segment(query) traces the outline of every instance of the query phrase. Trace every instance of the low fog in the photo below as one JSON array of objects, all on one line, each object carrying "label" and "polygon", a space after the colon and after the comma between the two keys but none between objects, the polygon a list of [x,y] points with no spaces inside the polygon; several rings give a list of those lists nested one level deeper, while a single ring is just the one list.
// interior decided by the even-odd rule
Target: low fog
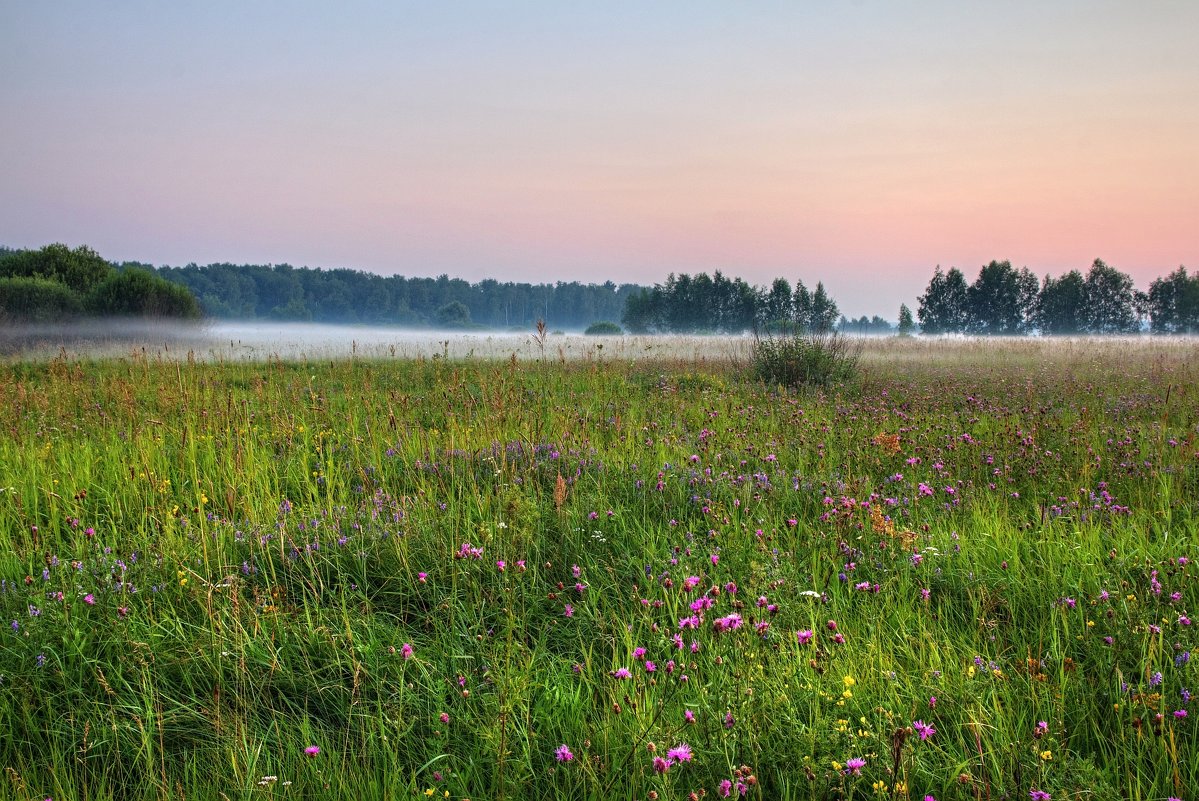
[{"label": "low fog", "polygon": [[524,333],[443,331],[304,323],[229,321],[190,323],[97,320],[68,324],[39,324],[0,326],[0,355],[7,360],[47,360],[65,355],[70,358],[131,357],[170,360],[222,361],[313,360],[355,357],[361,358],[448,359],[480,358],[534,360],[673,358],[695,359],[728,358],[749,342],[742,336],[587,336],[579,334],[548,333],[541,339],[534,330]]}]

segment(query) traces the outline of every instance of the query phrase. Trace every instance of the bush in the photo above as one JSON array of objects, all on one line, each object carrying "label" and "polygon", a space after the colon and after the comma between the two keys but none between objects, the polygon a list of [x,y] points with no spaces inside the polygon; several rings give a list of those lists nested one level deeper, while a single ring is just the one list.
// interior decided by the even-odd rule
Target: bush
[{"label": "bush", "polygon": [[584,332],[585,335],[622,335],[624,330],[618,325],[609,321],[601,321],[591,324]]},{"label": "bush", "polygon": [[89,247],[83,246],[71,249],[58,242],[37,250],[18,251],[7,256],[0,264],[0,277],[29,277],[47,279],[64,284],[77,293],[86,293],[92,290],[114,271],[112,266]]},{"label": "bush", "polygon": [[40,277],[9,277],[0,279],[0,320],[11,320],[27,322],[42,322],[57,321],[77,315],[82,311],[82,302],[78,295],[61,282]]},{"label": "bush", "polygon": [[196,319],[202,315],[199,303],[186,287],[171,282],[139,268],[129,268],[119,272],[114,272],[100,283],[89,296],[89,307],[95,314],[107,315],[165,317]]},{"label": "bush", "polygon": [[816,334],[795,332],[782,335],[756,335],[751,351],[749,372],[757,380],[790,388],[821,387],[848,381],[856,375],[860,346],[834,332]]}]

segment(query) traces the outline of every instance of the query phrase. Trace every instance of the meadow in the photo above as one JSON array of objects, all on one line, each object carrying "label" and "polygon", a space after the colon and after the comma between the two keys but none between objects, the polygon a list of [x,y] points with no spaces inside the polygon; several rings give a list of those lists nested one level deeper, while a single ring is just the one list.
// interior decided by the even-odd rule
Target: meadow
[{"label": "meadow", "polygon": [[789,391],[749,381],[739,341],[722,349],[619,338],[581,346],[572,358],[552,340],[519,353],[377,353],[247,358],[131,350],[98,358],[68,353],[0,364],[0,799],[426,798],[471,799],[1136,799],[1194,798],[1199,781],[1193,604],[1199,602],[1199,349],[1194,340],[876,340],[865,343],[856,380],[827,390]]}]

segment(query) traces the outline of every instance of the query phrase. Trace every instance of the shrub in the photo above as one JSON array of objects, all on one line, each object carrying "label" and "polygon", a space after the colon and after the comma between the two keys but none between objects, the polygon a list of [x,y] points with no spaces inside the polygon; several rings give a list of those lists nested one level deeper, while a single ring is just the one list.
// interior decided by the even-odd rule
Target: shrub
[{"label": "shrub", "polygon": [[76,315],[82,310],[81,298],[62,282],[38,277],[0,277],[0,319],[34,322],[56,321]]},{"label": "shrub", "polygon": [[0,263],[0,277],[31,277],[47,279],[64,284],[77,293],[86,293],[92,290],[114,271],[112,266],[89,247],[83,245],[72,250],[59,242],[36,250],[19,251],[10,255]]},{"label": "shrub", "polygon": [[89,306],[94,313],[105,315],[167,317],[194,319],[201,317],[200,304],[186,287],[169,282],[158,276],[138,268],[129,268],[119,272],[114,272],[102,281],[89,295]]},{"label": "shrub", "polygon": [[847,381],[856,376],[860,345],[835,332],[820,333],[793,332],[782,335],[756,335],[750,354],[749,372],[757,380],[790,388],[809,386],[822,387]]},{"label": "shrub", "polygon": [[584,332],[585,335],[619,335],[623,334],[623,329],[618,325],[609,321],[602,321],[591,324]]}]

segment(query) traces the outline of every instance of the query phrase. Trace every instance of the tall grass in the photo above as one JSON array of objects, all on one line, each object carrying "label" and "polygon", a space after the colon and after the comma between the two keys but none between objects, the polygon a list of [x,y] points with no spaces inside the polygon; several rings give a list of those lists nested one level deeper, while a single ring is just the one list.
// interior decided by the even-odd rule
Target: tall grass
[{"label": "tall grass", "polygon": [[1194,714],[1195,498],[1199,498],[1194,354],[1164,349],[1151,359],[1048,355],[1002,347],[997,351],[956,349],[949,360],[863,357],[864,379],[850,389],[779,395],[717,359],[672,362],[423,359],[191,364],[143,357],[12,364],[0,370],[0,723],[1,797],[36,799],[334,797],[566,798],[835,797],[1027,798],[1034,789],[1064,798],[1185,798],[1198,779]]}]

